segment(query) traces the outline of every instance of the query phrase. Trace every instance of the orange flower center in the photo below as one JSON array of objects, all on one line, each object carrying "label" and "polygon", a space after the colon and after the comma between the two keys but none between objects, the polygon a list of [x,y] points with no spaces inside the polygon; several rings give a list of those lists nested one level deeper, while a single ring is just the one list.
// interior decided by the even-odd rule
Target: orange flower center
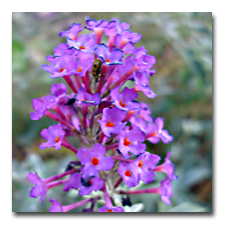
[{"label": "orange flower center", "polygon": [[135,85],[133,88],[135,92],[139,92],[140,91]]},{"label": "orange flower center", "polygon": [[91,162],[92,164],[96,166],[97,165],[99,164],[99,160],[96,158],[94,156]]},{"label": "orange flower center", "polygon": [[85,49],[85,47],[83,46],[79,46],[79,49]]},{"label": "orange flower center", "polygon": [[138,167],[142,167],[143,165],[143,160],[141,160],[138,165]]},{"label": "orange flower center", "polygon": [[65,68],[60,68],[59,71],[60,72],[64,71]]},{"label": "orange flower center", "polygon": [[132,175],[130,170],[126,170],[128,171],[125,171],[125,175],[129,177],[131,177],[131,175]]},{"label": "orange flower center", "polygon": [[115,124],[110,122],[112,121],[108,121],[106,124],[107,127],[113,127],[114,125]]},{"label": "orange flower center", "polygon": [[77,72],[81,72],[82,68],[80,66],[77,71]]},{"label": "orange flower center", "polygon": [[58,135],[55,140],[56,143],[60,141],[60,137]]},{"label": "orange flower center", "polygon": [[113,210],[111,209],[107,209],[106,212],[113,212]]},{"label": "orange flower center", "polygon": [[125,138],[124,141],[124,145],[127,146],[131,144],[131,142],[127,139],[129,138]]},{"label": "orange flower center", "polygon": [[119,104],[123,107],[125,107],[127,105],[121,101],[123,100],[119,101]]},{"label": "orange flower center", "polygon": [[105,59],[107,60],[105,61],[109,63],[111,61],[109,59]]}]

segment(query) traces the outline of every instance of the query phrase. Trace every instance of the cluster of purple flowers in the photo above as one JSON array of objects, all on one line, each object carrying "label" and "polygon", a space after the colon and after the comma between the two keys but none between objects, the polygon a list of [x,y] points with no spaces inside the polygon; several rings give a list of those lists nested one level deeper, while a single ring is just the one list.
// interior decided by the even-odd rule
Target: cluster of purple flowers
[{"label": "cluster of purple flowers", "polygon": [[[171,151],[167,156],[163,164],[157,165],[161,159],[158,155],[149,153],[146,148],[145,140],[155,144],[161,141],[167,144],[174,139],[164,128],[163,118],[152,119],[151,112],[147,104],[137,101],[138,92],[142,92],[148,97],[153,99],[156,95],[149,85],[149,78],[156,72],[152,69],[156,61],[154,56],[147,54],[147,50],[143,47],[135,48],[135,44],[141,39],[141,35],[130,31],[130,25],[115,18],[109,22],[105,20],[96,20],[86,17],[86,26],[75,23],[67,31],[63,31],[58,34],[66,39],[66,43],[60,43],[54,50],[54,55],[47,56],[48,65],[42,65],[42,69],[48,72],[52,78],[63,78],[72,91],[71,93],[63,82],[54,84],[51,89],[51,94],[38,99],[33,99],[33,106],[34,112],[31,112],[31,120],[39,120],[45,115],[59,123],[41,131],[41,136],[47,141],[40,145],[40,150],[53,147],[58,150],[63,146],[71,150],[79,160],[69,164],[65,172],[42,180],[36,172],[28,174],[27,179],[36,186],[31,189],[30,196],[35,198],[39,196],[42,203],[49,189],[62,184],[64,185],[63,191],[67,192],[76,189],[81,196],[88,195],[94,191],[101,191],[99,195],[65,206],[55,199],[49,199],[52,204],[49,212],[66,212],[90,202],[91,207],[82,211],[87,212],[93,212],[96,200],[105,199],[105,205],[97,210],[100,212],[124,212],[123,206],[114,206],[111,200],[113,193],[130,195],[130,194],[153,193],[161,195],[162,201],[169,205],[172,194],[171,181],[177,178],[174,172],[174,166],[169,158]],[[162,172],[166,174],[166,179],[160,182],[160,186],[155,188],[136,190],[129,190],[130,187],[136,187],[141,181],[147,184],[154,181],[155,172]],[[67,140],[71,135],[81,143],[83,148],[77,149]],[[135,82],[133,88],[122,87],[128,79]],[[108,43],[101,43],[103,34],[108,37]],[[121,182],[125,183],[128,188],[124,190],[119,189]],[[85,29],[89,30],[89,34],[78,34]],[[93,75],[93,69],[97,68],[97,72]],[[96,64],[96,59],[100,60],[100,63]],[[61,179],[68,175],[68,179]]]}]

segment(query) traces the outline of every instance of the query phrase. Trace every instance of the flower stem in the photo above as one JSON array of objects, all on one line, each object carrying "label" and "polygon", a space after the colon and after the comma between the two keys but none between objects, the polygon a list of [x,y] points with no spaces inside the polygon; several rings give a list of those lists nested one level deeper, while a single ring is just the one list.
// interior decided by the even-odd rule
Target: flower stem
[{"label": "flower stem", "polygon": [[71,204],[66,206],[62,206],[63,210],[63,212],[66,212],[78,207],[83,205],[93,200],[93,198],[89,198],[89,199],[82,200],[82,201]]},{"label": "flower stem", "polygon": [[63,138],[62,141],[62,145],[67,148],[71,150],[75,153],[76,153],[79,151],[75,148],[74,148],[66,138]]},{"label": "flower stem", "polygon": [[44,183],[48,183],[59,179],[70,174],[74,173],[74,172],[77,170],[73,168],[73,169],[67,171],[63,173],[56,175],[53,176],[48,178],[43,179]]},{"label": "flower stem", "polygon": [[111,156],[111,157],[116,160],[129,163],[132,163],[134,161],[131,159],[126,159],[122,157],[114,155]]},{"label": "flower stem", "polygon": [[160,194],[159,188],[161,187],[157,187],[155,188],[146,189],[138,190],[131,190],[125,191],[121,190],[117,192],[120,194],[140,194],[149,193],[153,193]]},{"label": "flower stem", "polygon": [[63,76],[63,77],[69,86],[73,91],[75,94],[78,92],[70,76]]},{"label": "flower stem", "polygon": [[106,146],[106,150],[110,150],[118,147],[119,143],[118,141],[117,143],[116,143]]},{"label": "flower stem", "polygon": [[60,180],[52,182],[47,184],[47,188],[48,190],[59,185],[66,183],[70,180],[68,179],[63,179],[65,180]]}]

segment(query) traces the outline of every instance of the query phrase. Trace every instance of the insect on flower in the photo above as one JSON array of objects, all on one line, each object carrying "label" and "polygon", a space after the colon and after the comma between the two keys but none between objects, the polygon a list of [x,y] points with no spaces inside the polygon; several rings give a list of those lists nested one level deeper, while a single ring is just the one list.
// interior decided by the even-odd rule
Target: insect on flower
[{"label": "insect on flower", "polygon": [[97,58],[97,60],[96,58],[92,67],[92,72],[95,79],[95,82],[98,82],[98,80],[101,74],[102,63],[100,59]]}]

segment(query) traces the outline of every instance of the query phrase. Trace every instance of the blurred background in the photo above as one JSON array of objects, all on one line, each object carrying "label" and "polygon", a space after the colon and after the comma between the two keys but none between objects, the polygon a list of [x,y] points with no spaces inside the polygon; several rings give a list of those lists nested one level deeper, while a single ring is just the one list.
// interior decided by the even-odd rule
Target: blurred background
[{"label": "blurred background", "polygon": [[[180,179],[173,182],[173,194],[170,207],[161,201],[160,196],[147,194],[130,197],[134,206],[132,208],[126,207],[126,211],[157,212],[212,212],[212,206],[212,14],[195,12],[187,13],[124,13],[120,12],[100,13],[75,13],[65,12],[61,13],[43,12],[24,13],[16,12],[12,14],[12,212],[48,212],[50,205],[48,198],[55,198],[66,205],[80,199],[76,192],[70,192],[62,194],[61,188],[55,188],[49,191],[48,195],[43,204],[40,204],[40,200],[29,197],[29,192],[32,186],[26,179],[27,172],[36,170],[43,179],[65,170],[68,162],[74,160],[69,150],[63,148],[58,151],[51,149],[40,150],[39,145],[44,141],[40,136],[40,130],[54,124],[52,120],[44,117],[38,121],[29,120],[32,109],[32,99],[41,97],[50,94],[51,84],[63,82],[63,79],[51,79],[47,72],[43,71],[40,66],[47,63],[45,57],[52,54],[55,47],[66,40],[58,35],[59,31],[67,30],[73,22],[80,23],[85,26],[85,16],[93,17],[97,20],[104,19],[109,21],[116,16],[121,22],[129,23],[131,31],[142,34],[142,38],[135,47],[145,46],[149,54],[155,56],[157,61],[153,69],[157,71],[150,80],[151,87],[158,96],[154,99],[149,99],[140,93],[138,99],[149,104],[154,118],[163,116],[165,123],[165,127],[174,138],[174,141],[167,145],[161,142],[157,145],[147,144],[149,152],[160,155],[163,160],[167,152],[172,151],[171,159],[175,165],[175,172]],[[73,211],[80,211],[79,207]],[[142,185],[145,189],[148,185]]]}]

